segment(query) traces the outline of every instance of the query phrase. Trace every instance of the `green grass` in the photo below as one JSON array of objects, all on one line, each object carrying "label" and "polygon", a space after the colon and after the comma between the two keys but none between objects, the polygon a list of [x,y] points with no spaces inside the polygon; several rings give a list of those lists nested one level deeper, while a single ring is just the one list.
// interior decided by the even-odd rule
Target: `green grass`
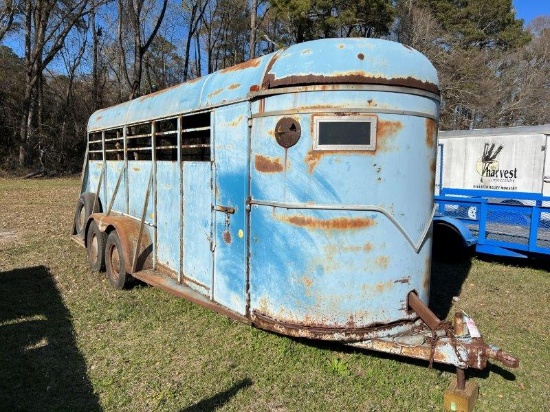
[{"label": "green grass", "polygon": [[[140,286],[127,291],[114,291],[103,276],[88,270],[85,251],[69,240],[79,179],[0,180],[0,410],[131,411],[187,411],[200,410],[243,411],[415,411],[442,410],[444,391],[454,376],[452,368],[437,366],[428,370],[427,363],[346,348],[340,345],[292,339],[264,332],[239,323],[153,288]],[[519,266],[517,261],[498,262],[474,259],[470,262],[454,265],[437,264],[433,266],[432,307],[439,315],[449,317],[460,308],[475,319],[486,340],[520,357],[521,367],[510,372],[494,363],[483,372],[469,373],[480,384],[479,411],[547,411],[550,388],[545,375],[550,361],[550,277],[545,268]]]}]

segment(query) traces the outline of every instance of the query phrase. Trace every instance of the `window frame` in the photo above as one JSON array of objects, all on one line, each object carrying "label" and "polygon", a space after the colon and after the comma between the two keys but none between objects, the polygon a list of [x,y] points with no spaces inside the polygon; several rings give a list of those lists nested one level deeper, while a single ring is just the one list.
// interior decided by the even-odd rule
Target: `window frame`
[{"label": "window frame", "polygon": [[[313,130],[314,134],[314,150],[327,150],[350,151],[375,151],[376,149],[377,122],[378,118],[374,115],[324,115],[320,116],[315,116],[313,120],[314,124]],[[320,144],[319,141],[320,124],[324,122],[329,123],[363,122],[366,123],[370,123],[370,143],[357,145],[357,144],[348,145],[344,144]]]}]

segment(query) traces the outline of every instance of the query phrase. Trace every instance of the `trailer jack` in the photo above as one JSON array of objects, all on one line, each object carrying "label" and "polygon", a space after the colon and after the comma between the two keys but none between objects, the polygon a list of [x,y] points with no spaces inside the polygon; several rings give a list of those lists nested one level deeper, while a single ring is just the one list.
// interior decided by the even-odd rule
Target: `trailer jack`
[{"label": "trailer jack", "polygon": [[505,366],[511,368],[519,368],[519,360],[515,357],[497,347],[485,343],[472,319],[463,312],[456,312],[454,318],[454,324],[442,321],[420,300],[415,292],[409,292],[408,301],[409,308],[420,316],[412,330],[403,334],[380,337],[358,342],[349,343],[351,346],[429,361],[430,368],[434,362],[452,365],[456,367],[456,380],[451,383],[445,395],[445,409],[449,411],[471,411],[478,396],[478,388],[476,383],[467,381],[465,371],[469,368],[481,370],[487,366],[488,359],[499,361]]}]

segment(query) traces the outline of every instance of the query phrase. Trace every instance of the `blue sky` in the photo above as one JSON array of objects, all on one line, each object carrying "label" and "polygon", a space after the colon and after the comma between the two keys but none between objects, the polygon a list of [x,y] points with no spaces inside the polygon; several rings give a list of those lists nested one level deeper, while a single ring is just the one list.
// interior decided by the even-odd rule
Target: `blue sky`
[{"label": "blue sky", "polygon": [[546,15],[550,16],[550,0],[513,0],[513,4],[516,11],[516,16],[523,19],[526,25],[534,18],[540,15]]}]

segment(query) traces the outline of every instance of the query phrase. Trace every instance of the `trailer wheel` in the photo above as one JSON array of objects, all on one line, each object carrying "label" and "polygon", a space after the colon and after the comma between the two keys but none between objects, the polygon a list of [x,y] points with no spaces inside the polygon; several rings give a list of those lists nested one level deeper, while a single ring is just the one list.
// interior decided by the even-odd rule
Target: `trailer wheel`
[{"label": "trailer wheel", "polygon": [[86,223],[89,217],[93,213],[98,213],[102,211],[101,205],[98,198],[96,201],[96,196],[94,193],[86,192],[87,193],[82,193],[77,203],[74,220],[74,233],[83,239],[85,238]]},{"label": "trailer wheel", "polygon": [[105,271],[105,254],[106,234],[100,231],[98,226],[96,222],[92,221],[88,229],[86,237],[86,246],[88,258],[89,263],[91,268],[94,272],[98,272]]},{"label": "trailer wheel", "polygon": [[123,250],[117,231],[113,230],[108,236],[105,249],[106,274],[110,284],[116,289],[122,289],[126,286],[129,276],[125,269],[125,262]]},{"label": "trailer wheel", "polygon": [[465,245],[461,233],[454,227],[446,223],[439,222],[433,226],[433,239],[432,252],[434,260],[449,263],[455,263],[466,259],[469,254],[469,250]]}]

